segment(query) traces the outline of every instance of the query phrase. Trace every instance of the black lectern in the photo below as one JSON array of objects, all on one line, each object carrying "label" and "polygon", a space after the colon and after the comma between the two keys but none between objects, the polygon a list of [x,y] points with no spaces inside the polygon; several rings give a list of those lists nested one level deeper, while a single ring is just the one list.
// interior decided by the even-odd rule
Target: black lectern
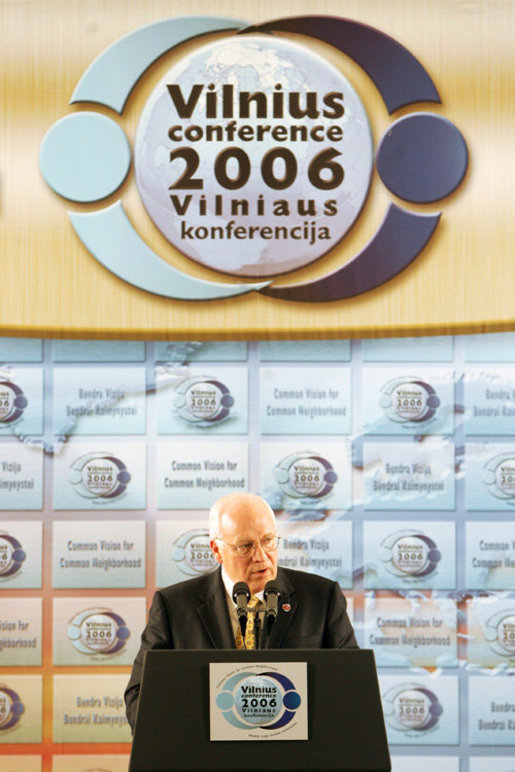
[{"label": "black lectern", "polygon": [[[373,653],[368,650],[335,650],[267,649],[254,651],[218,650],[150,650],[146,655],[137,720],[129,768],[130,772],[171,772],[221,770],[225,772],[275,772],[316,770],[384,772],[391,769]],[[211,741],[209,710],[209,666],[210,662],[241,663],[265,663],[307,662],[308,740],[275,740]]]}]

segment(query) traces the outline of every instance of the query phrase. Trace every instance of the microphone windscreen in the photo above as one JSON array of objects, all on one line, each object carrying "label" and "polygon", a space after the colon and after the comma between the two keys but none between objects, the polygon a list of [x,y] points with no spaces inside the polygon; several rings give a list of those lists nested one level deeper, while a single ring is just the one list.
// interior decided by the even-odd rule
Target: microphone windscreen
[{"label": "microphone windscreen", "polygon": [[265,602],[269,594],[275,595],[279,598],[281,593],[279,587],[274,580],[270,580],[265,584],[264,591],[264,596]]},{"label": "microphone windscreen", "polygon": [[250,600],[251,595],[248,584],[242,581],[234,583],[232,596],[235,603],[236,603],[239,596],[243,595],[247,601]]}]

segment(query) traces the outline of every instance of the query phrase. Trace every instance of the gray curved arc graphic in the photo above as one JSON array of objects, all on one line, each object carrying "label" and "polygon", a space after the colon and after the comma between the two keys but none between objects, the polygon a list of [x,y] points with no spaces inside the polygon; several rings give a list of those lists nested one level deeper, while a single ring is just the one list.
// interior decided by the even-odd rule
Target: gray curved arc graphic
[{"label": "gray curved arc graphic", "polygon": [[245,26],[246,22],[231,18],[199,16],[185,16],[162,20],[145,26],[121,38],[106,49],[92,62],[79,81],[70,100],[70,105],[79,102],[95,102],[111,108],[121,114],[132,89],[145,71],[161,56],[180,44],[194,37],[215,32],[237,30]]},{"label": "gray curved arc graphic", "polygon": [[272,21],[252,26],[240,31],[240,33],[276,31],[295,32],[319,39],[330,44],[349,56],[366,71],[378,89],[390,114],[403,106],[423,101],[440,103],[441,99],[432,80],[420,62],[403,46],[394,39],[374,28],[352,20],[330,16],[300,16]]},{"label": "gray curved arc graphic", "polygon": [[406,268],[423,249],[431,237],[439,221],[441,213],[430,215],[415,214],[401,208],[394,204],[390,204],[386,215],[381,225],[369,243],[352,260],[336,271],[313,282],[303,284],[278,287],[266,287],[260,293],[279,299],[303,302],[322,302],[341,300],[361,294],[384,284]]},{"label": "gray curved arc graphic", "polygon": [[120,201],[109,207],[95,212],[82,213],[68,212],[70,221],[78,237],[90,252],[103,266],[128,283],[148,292],[177,300],[210,300],[237,296],[265,288],[270,282],[246,284],[231,284],[211,282],[190,276],[176,269],[161,258],[147,246],[134,229]]}]

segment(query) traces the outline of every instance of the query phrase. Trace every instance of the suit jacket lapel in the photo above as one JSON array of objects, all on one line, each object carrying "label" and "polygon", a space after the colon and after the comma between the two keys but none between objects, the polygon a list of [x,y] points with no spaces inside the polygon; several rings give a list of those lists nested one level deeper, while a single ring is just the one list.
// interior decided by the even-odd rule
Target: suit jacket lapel
[{"label": "suit jacket lapel", "polygon": [[235,648],[235,643],[228,611],[225,590],[221,577],[220,569],[207,576],[205,592],[201,595],[201,602],[197,609],[198,614],[214,648],[219,649]]},{"label": "suit jacket lapel", "polygon": [[273,625],[269,641],[269,648],[280,648],[296,612],[297,608],[297,602],[295,598],[295,589],[280,567],[279,567],[276,580],[281,592],[279,603],[278,615]]}]

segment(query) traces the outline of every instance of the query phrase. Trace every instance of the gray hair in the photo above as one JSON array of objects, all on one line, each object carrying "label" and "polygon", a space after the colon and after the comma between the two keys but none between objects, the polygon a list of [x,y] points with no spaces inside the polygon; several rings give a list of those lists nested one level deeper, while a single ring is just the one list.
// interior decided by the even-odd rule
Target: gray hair
[{"label": "gray hair", "polygon": [[220,520],[226,508],[231,504],[239,501],[248,505],[258,501],[268,509],[275,522],[275,513],[267,502],[262,498],[254,494],[245,492],[228,494],[218,499],[211,507],[209,513],[209,534],[210,540],[220,537]]}]

